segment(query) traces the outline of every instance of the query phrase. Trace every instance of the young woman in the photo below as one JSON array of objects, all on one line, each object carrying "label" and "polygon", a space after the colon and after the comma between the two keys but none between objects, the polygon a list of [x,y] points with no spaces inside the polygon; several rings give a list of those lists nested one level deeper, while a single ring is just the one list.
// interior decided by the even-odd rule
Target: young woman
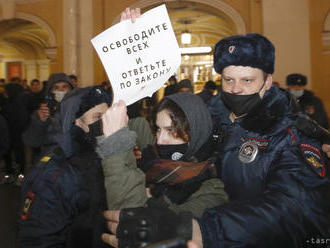
[{"label": "young woman", "polygon": [[196,217],[200,217],[205,209],[223,204],[227,199],[222,183],[217,177],[210,151],[207,147],[212,131],[212,125],[211,118],[206,106],[201,98],[191,93],[180,93],[165,97],[159,104],[156,113],[155,123],[157,130],[156,134],[157,144],[150,146],[143,150],[139,168],[137,167],[135,158],[132,151],[135,144],[136,134],[128,129],[125,103],[121,101],[110,108],[103,117],[103,129],[105,136],[99,138],[97,152],[103,158],[102,165],[104,171],[108,205],[109,209],[117,209],[144,206],[158,206],[167,207],[176,212],[189,211]]}]

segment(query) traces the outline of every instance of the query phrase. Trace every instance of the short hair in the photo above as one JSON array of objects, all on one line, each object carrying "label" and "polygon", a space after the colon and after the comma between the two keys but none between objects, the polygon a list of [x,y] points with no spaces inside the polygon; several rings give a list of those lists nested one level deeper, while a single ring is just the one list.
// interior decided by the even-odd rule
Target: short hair
[{"label": "short hair", "polygon": [[156,109],[156,115],[154,115],[154,122],[156,125],[156,117],[158,113],[164,110],[168,111],[170,118],[172,122],[172,126],[173,130],[172,129],[171,135],[176,138],[180,138],[184,141],[187,142],[189,141],[191,137],[190,132],[189,123],[182,109],[173,101],[167,98],[163,98],[159,103]]},{"label": "short hair", "polygon": [[205,89],[216,90],[217,88],[217,87],[214,81],[210,80],[206,82],[204,88]]},{"label": "short hair", "polygon": [[72,74],[68,76],[70,77],[68,78],[76,80],[77,82],[77,78],[78,79],[76,75]]},{"label": "short hair", "polygon": [[34,84],[35,83],[41,84],[39,83],[41,82],[37,79],[33,79],[33,81],[32,79],[30,85]]}]

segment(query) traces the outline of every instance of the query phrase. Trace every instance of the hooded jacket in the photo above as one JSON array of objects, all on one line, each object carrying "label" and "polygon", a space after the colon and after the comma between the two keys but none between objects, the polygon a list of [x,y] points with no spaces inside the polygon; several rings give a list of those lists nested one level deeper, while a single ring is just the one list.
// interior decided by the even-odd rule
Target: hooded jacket
[{"label": "hooded jacket", "polygon": [[[131,207],[140,207],[146,205],[148,198],[146,194],[145,181],[145,175],[136,165],[135,157],[132,152],[135,142],[136,134],[126,127],[105,138],[103,137],[98,140],[98,144],[97,153],[103,158],[102,165],[104,170],[108,204],[110,209],[119,209]],[[183,111],[188,119],[191,137],[186,151],[180,160],[188,161],[199,155],[198,152],[207,141],[211,134],[212,128],[212,122],[208,111],[201,98],[190,93],[178,93],[166,97],[175,102]],[[176,212],[187,211],[192,212],[194,216],[200,216],[206,208],[219,205],[225,202],[227,198],[223,191],[222,182],[218,179],[208,179],[202,183],[201,187],[194,193],[182,204],[172,204],[168,207]]]},{"label": "hooded jacket", "polygon": [[87,93],[90,88],[79,89],[61,104],[61,128],[63,132],[55,136],[56,147],[42,154],[31,170],[26,176],[22,184],[22,191],[21,210],[19,220],[18,247],[64,247],[94,248],[107,247],[100,237],[102,233],[106,231],[105,221],[102,213],[107,209],[103,173],[100,160],[91,145],[86,145],[85,134],[79,127],[73,125],[83,95]]},{"label": "hooded jacket", "polygon": [[[60,104],[56,102],[57,108],[53,116],[51,116],[44,122],[40,120],[36,112],[31,115],[30,123],[27,128],[23,134],[23,143],[31,147],[37,148],[41,147],[43,151],[50,150],[57,145],[57,141],[55,140],[55,136],[62,131],[60,119],[60,114],[58,110],[60,108]],[[48,82],[46,86],[46,95],[50,95],[49,94],[53,86],[53,85],[60,81],[68,83],[72,89],[74,88],[68,76],[64,73],[55,73],[50,75]],[[67,93],[64,97],[62,101],[76,93],[72,92],[72,91]]]},{"label": "hooded jacket", "polygon": [[186,160],[195,155],[199,150],[207,141],[210,138],[212,130],[212,122],[211,117],[206,107],[206,106],[200,98],[196,96],[191,93],[181,93],[177,94],[174,94],[166,97],[177,104],[181,108],[185,115],[187,119],[189,124],[190,134],[191,136],[186,153],[183,155],[182,160]]},{"label": "hooded jacket", "polygon": [[298,116],[292,113],[289,94],[276,87],[272,87],[264,96],[260,105],[251,113],[244,117],[237,119],[232,123],[229,119],[229,111],[223,103],[219,110],[221,122],[220,127],[223,132],[223,139],[218,149],[223,181],[230,200],[228,204],[206,211],[199,221],[202,233],[204,247],[303,247],[314,241],[312,239],[329,237],[329,201],[327,197],[329,188],[328,170],[325,163],[319,142],[305,136],[295,128],[295,122]]}]

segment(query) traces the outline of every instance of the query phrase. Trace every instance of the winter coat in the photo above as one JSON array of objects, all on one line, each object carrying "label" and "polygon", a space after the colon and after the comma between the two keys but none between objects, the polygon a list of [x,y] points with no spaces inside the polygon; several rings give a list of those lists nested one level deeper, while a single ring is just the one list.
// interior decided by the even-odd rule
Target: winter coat
[{"label": "winter coat", "polygon": [[56,148],[54,151],[43,155],[24,179],[21,190],[22,194],[21,209],[19,223],[18,241],[19,247],[79,247],[93,248],[106,247],[103,243],[100,237],[102,233],[106,231],[105,221],[103,217],[103,212],[107,209],[106,204],[104,184],[104,178],[101,166],[100,161],[95,153],[87,152],[79,153],[69,159],[66,158],[60,148]]},{"label": "winter coat", "polygon": [[315,120],[318,124],[327,129],[329,128],[328,117],[322,102],[320,98],[316,97],[313,93],[313,92],[306,90],[304,90],[304,94],[300,97],[297,100],[303,112],[308,115],[311,119]]},{"label": "winter coat", "polygon": [[207,211],[199,221],[202,233],[204,247],[302,247],[312,240],[310,238],[330,237],[329,207],[330,201],[326,198],[329,187],[328,169],[321,151],[321,146],[319,142],[307,137],[296,129],[295,123],[298,116],[292,113],[290,109],[290,98],[287,93],[273,86],[264,96],[260,105],[252,113],[233,122],[229,120],[229,111],[224,105],[220,106],[219,113],[222,113],[220,127],[223,132],[221,141],[218,149],[221,168],[221,177],[230,200],[229,203]]},{"label": "winter coat", "polygon": [[[136,133],[126,127],[107,137],[98,137],[98,143],[97,152],[102,159],[102,164],[105,177],[105,184],[109,209],[119,209],[131,207],[139,207],[147,205],[148,198],[146,192],[146,181],[144,172],[137,167],[135,158],[132,152],[132,150],[135,145]],[[189,111],[188,118],[191,130],[191,139],[187,150],[183,157],[190,158],[198,153],[199,150],[206,141],[211,132],[211,121],[208,111],[201,98],[190,93],[181,93],[181,95],[175,94],[168,97],[175,101],[180,101],[179,105],[186,115]],[[168,207],[176,212],[189,211],[196,217],[200,217],[205,209],[223,204],[228,199],[224,192],[222,182],[216,178],[211,178],[202,182],[201,186],[193,193],[189,196],[187,200],[181,204],[176,204],[172,203]],[[190,102],[185,99],[189,100],[191,95],[197,102]],[[195,108],[201,108],[204,110],[195,112]]]},{"label": "winter coat", "polygon": [[100,159],[94,151],[95,146],[92,137],[73,124],[83,96],[88,93],[90,88],[76,89],[75,94],[61,103],[61,123],[60,127],[63,132],[59,132],[53,137],[57,144],[54,148],[42,153],[41,157],[24,179],[22,185],[22,197],[19,223],[18,242],[20,247],[79,247],[94,248],[107,247],[100,238],[102,233],[107,231],[103,211],[107,210],[104,183],[104,177]]}]

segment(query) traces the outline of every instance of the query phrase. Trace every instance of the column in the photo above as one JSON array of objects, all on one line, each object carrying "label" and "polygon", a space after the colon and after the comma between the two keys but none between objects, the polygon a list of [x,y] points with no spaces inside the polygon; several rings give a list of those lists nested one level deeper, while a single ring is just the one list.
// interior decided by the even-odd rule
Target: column
[{"label": "column", "polygon": [[25,70],[26,72],[25,77],[29,83],[32,79],[38,78],[37,77],[37,64],[35,60],[27,60],[25,61],[24,62]]},{"label": "column", "polygon": [[48,80],[50,72],[48,71],[50,71],[49,67],[50,61],[47,59],[43,60],[39,60],[37,61],[38,67],[38,79],[41,81]]},{"label": "column", "polygon": [[77,0],[63,0],[63,54],[64,54],[63,58],[63,62],[64,66],[63,71],[68,74],[77,74],[77,63],[78,59],[77,50],[77,29],[78,31],[77,22]]},{"label": "column", "polygon": [[[309,16],[309,9],[308,0],[268,0],[266,1],[262,1],[263,7],[264,35],[274,43],[276,51],[275,67],[274,80],[279,81],[284,87],[286,76],[291,73],[301,73],[305,75],[310,79],[311,73],[310,51]],[[311,87],[310,83],[307,87]]]},{"label": "column", "polygon": [[93,0],[86,0],[82,1],[79,1],[79,7],[78,5],[79,15],[78,22],[79,30],[78,39],[79,43],[78,50],[78,81],[80,87],[89,86],[94,84],[94,72],[93,51],[93,47],[90,41],[93,37]]}]

